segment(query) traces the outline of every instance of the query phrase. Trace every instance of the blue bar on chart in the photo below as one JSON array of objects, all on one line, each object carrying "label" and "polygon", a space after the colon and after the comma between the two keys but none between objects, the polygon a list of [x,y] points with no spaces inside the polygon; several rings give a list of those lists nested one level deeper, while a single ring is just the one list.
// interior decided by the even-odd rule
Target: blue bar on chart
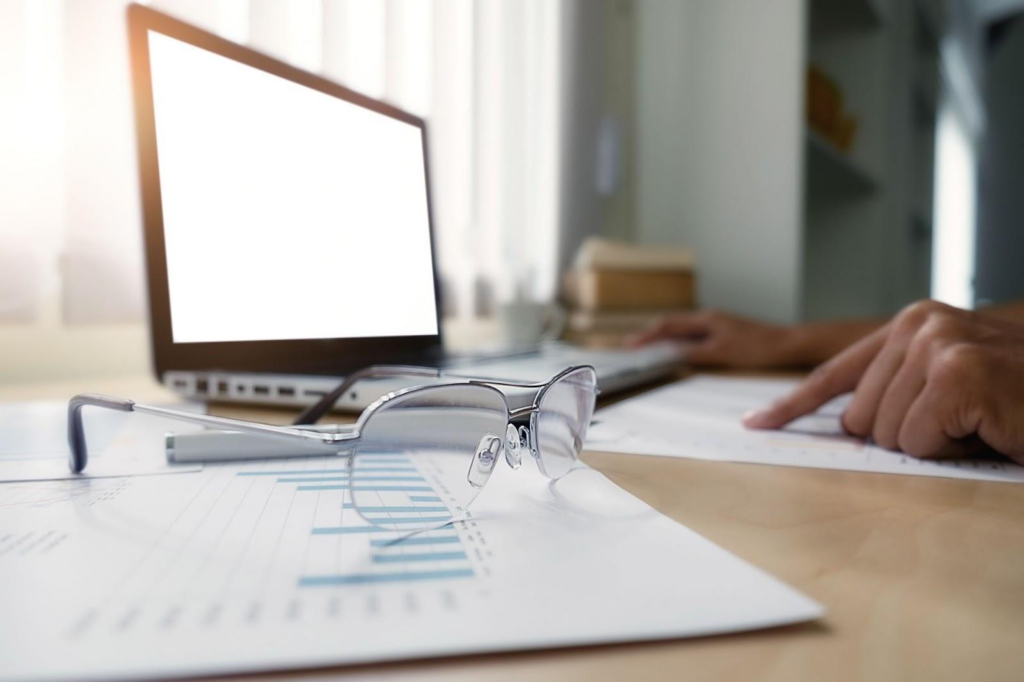
[{"label": "blue bar on chart", "polygon": [[[374,507],[362,506],[358,509],[364,513],[403,513],[414,512],[428,513],[433,512],[450,513],[449,508],[442,506],[384,506]],[[343,504],[343,508],[348,509],[356,509],[355,504],[347,502]]]},{"label": "blue bar on chart", "polygon": [[403,517],[385,517],[369,519],[372,522],[376,522],[390,524],[403,524],[430,523],[446,523],[451,521],[451,516],[450,514],[442,516]]},{"label": "blue bar on chart", "polygon": [[372,557],[373,563],[390,564],[413,562],[450,561],[467,560],[467,555],[461,551],[455,551],[451,552],[434,552],[411,554],[377,554]]},{"label": "blue bar on chart", "polygon": [[371,547],[382,548],[388,548],[408,546],[416,546],[442,544],[461,544],[461,538],[456,535],[448,535],[450,536],[432,537],[428,537],[414,536],[410,537],[386,540],[380,540],[374,539],[370,541]]},{"label": "blue bar on chart", "polygon": [[[278,483],[296,483],[319,482],[346,482],[350,481],[350,477],[346,476],[325,476],[323,477],[310,477],[280,478],[276,479]],[[356,476],[356,482],[371,481],[391,481],[408,482],[425,481],[421,476],[409,476],[395,475],[385,476],[380,475],[366,476]]]},{"label": "blue bar on chart", "polygon": [[[426,486],[355,486],[351,488],[353,491],[371,492],[432,492],[433,488]],[[350,485],[298,485],[296,489],[301,491],[349,490]]]}]

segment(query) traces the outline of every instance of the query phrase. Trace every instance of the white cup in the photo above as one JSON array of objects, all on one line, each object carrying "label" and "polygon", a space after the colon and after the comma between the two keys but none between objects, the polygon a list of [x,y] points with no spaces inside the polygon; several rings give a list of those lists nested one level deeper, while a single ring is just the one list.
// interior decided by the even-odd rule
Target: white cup
[{"label": "white cup", "polygon": [[554,303],[539,303],[528,301],[516,301],[499,305],[497,312],[498,330],[502,345],[509,348],[525,348],[537,346],[547,341],[556,340],[561,334],[565,321],[565,314],[561,307]]}]

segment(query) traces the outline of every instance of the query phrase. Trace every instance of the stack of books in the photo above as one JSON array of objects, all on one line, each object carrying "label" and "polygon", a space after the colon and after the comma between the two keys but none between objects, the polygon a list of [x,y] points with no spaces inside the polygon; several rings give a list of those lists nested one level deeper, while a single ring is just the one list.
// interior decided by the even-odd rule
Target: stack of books
[{"label": "stack of books", "polygon": [[595,238],[584,241],[564,282],[565,301],[569,309],[565,336],[568,341],[593,346],[615,346],[628,336],[644,329],[665,316],[691,310],[695,307],[695,285],[694,260],[691,252],[685,249],[655,246],[642,246]]}]

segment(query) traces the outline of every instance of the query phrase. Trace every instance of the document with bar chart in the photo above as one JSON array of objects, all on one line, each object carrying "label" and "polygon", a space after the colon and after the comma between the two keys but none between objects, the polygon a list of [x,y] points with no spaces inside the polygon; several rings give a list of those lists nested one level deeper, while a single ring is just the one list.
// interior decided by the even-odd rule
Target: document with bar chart
[{"label": "document with bar chart", "polygon": [[884,449],[846,434],[841,427],[840,417],[851,396],[843,396],[822,407],[818,412],[798,420],[779,431],[748,430],[741,425],[741,417],[747,410],[764,407],[797,385],[795,380],[747,379],[718,376],[696,376],[618,403],[598,412],[586,440],[590,450],[736,462],[992,481],[1024,483],[1024,468],[998,456],[959,460],[922,460]]},{"label": "document with bar chart", "polygon": [[515,472],[502,465],[473,505],[473,516],[414,535],[369,524],[351,505],[352,485],[388,492],[388,507],[360,507],[364,514],[388,513],[391,526],[447,518],[447,508],[410,459],[399,454],[364,462],[361,480],[350,485],[346,459],[312,458],[208,466],[199,472],[172,476],[44,482],[0,489],[0,570],[4,608],[0,618],[0,679],[137,678],[224,673],[380,661],[479,652],[696,636],[788,624],[821,616],[822,606],[648,507],[590,468],[582,467],[553,484],[530,464]]}]

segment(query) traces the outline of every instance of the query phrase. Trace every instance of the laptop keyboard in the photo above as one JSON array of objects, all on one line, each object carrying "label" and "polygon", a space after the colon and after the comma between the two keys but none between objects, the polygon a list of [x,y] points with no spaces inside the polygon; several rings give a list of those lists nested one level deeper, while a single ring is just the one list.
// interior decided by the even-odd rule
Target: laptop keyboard
[{"label": "laptop keyboard", "polygon": [[592,365],[597,372],[599,380],[625,374],[637,373],[682,360],[683,356],[678,346],[671,344],[657,344],[634,350],[597,350],[580,348],[561,344],[553,344],[534,354],[512,356],[507,358],[453,364],[447,368],[450,374],[469,374],[485,378],[519,381],[545,381],[566,368],[575,365]]}]

